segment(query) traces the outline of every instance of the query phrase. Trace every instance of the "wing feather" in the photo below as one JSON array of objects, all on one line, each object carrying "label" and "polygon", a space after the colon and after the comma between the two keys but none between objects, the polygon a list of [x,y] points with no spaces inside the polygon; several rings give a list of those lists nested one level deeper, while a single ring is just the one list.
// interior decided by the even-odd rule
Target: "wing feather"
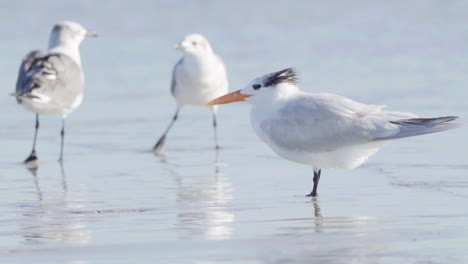
[{"label": "wing feather", "polygon": [[23,98],[48,98],[48,100],[54,100],[59,97],[58,104],[73,104],[81,92],[83,87],[83,78],[80,67],[68,56],[60,53],[51,53],[35,50],[25,56],[20,67],[16,87],[16,96],[19,104]]},{"label": "wing feather", "polygon": [[[260,128],[268,140],[279,146],[290,150],[316,152],[332,151],[338,148],[356,144],[360,144],[373,141],[376,138],[388,137],[397,134],[399,130],[398,126],[388,121],[392,116],[391,112],[382,111],[383,106],[369,105],[362,104],[341,96],[326,94],[307,94],[305,93],[296,99],[290,101],[280,109],[278,113],[271,115],[273,117],[263,120],[260,125]],[[405,113],[397,113],[396,116],[413,116],[413,115]]]},{"label": "wing feather", "polygon": [[182,58],[174,65],[172,73],[171,86],[171,93],[174,97],[175,93],[175,90],[177,85],[176,76],[176,72],[181,64],[182,64],[183,60],[183,58]]}]

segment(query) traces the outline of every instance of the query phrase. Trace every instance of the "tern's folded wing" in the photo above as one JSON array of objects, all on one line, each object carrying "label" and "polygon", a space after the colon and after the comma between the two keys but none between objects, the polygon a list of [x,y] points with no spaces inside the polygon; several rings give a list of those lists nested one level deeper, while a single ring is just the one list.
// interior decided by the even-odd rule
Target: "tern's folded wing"
[{"label": "tern's folded wing", "polygon": [[398,133],[398,126],[389,122],[381,115],[382,106],[367,105],[358,103],[346,98],[337,96],[320,94],[322,95],[315,95],[305,96],[292,100],[280,109],[277,114],[263,120],[260,124],[260,129],[270,142],[288,150],[316,152],[332,151],[338,148],[369,142],[378,137],[387,137]]}]

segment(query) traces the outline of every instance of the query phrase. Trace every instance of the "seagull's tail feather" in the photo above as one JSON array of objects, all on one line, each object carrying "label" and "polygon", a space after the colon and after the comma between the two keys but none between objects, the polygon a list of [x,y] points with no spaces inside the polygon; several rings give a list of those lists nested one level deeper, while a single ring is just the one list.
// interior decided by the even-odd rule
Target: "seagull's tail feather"
[{"label": "seagull's tail feather", "polygon": [[414,118],[391,121],[389,122],[398,126],[400,130],[400,132],[394,135],[387,137],[383,137],[375,140],[386,140],[402,138],[434,133],[457,128],[463,124],[457,123],[447,123],[458,118],[457,116],[445,116],[447,117],[427,118]]}]

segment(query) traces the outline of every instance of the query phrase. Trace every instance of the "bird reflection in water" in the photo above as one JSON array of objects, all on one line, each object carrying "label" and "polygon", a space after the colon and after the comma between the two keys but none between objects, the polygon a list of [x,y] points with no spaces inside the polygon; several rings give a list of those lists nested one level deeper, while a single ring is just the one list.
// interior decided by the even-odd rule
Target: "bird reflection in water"
[{"label": "bird reflection in water", "polygon": [[162,161],[168,169],[168,173],[173,176],[177,189],[177,194],[178,211],[177,216],[179,221],[176,228],[187,232],[182,232],[181,239],[188,239],[198,238],[207,239],[227,239],[231,237],[232,233],[232,223],[234,220],[234,214],[229,211],[229,204],[232,199],[232,183],[220,173],[219,152],[220,151],[216,150],[212,171],[202,172],[198,174],[187,175],[186,173],[182,174],[181,171],[188,166],[181,164],[169,163],[165,158]]},{"label": "bird reflection in water", "polygon": [[[324,220],[327,225],[330,218],[323,217],[322,210],[318,197],[311,197],[311,200],[304,204],[302,200],[300,203],[305,210],[301,212],[301,214],[294,217],[289,216],[284,219],[284,214],[279,216],[281,217],[279,218],[267,221],[278,223],[277,231],[279,236],[303,236],[312,233],[320,233],[325,232],[326,226],[324,226]],[[303,195],[299,198],[303,199]]]},{"label": "bird reflection in water", "polygon": [[323,220],[322,214],[319,202],[317,198],[318,197],[312,197],[312,199],[311,201],[313,205],[314,209],[314,216],[315,232],[322,232],[322,228]]},{"label": "bird reflection in water", "polygon": [[[39,172],[37,167],[31,168],[27,168],[33,176],[36,194],[36,200],[30,200],[22,207],[26,212],[22,213],[25,219],[22,225],[22,235],[24,239],[23,243],[28,244],[64,244],[68,243],[79,244],[87,243],[91,239],[91,234],[87,227],[88,224],[82,215],[74,213],[78,210],[82,210],[83,206],[80,200],[75,197],[77,193],[69,192],[65,171],[62,163],[60,163],[60,169],[61,181],[59,186],[51,184],[43,184],[41,187],[41,178],[43,182],[46,177]],[[51,175],[51,178],[56,179],[55,175]]]}]

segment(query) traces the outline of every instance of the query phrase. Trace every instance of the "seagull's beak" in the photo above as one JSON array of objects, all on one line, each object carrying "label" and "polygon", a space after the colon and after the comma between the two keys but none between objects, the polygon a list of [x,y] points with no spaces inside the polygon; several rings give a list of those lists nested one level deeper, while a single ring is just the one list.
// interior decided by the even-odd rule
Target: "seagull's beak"
[{"label": "seagull's beak", "polygon": [[186,49],[188,45],[187,42],[181,41],[183,42],[177,43],[174,45],[174,49],[181,50],[182,50],[182,51]]},{"label": "seagull's beak", "polygon": [[87,37],[98,37],[98,34],[96,32],[92,31],[87,31],[85,35]]},{"label": "seagull's beak", "polygon": [[226,104],[236,102],[245,101],[244,99],[249,97],[253,95],[251,95],[241,94],[241,90],[239,90],[234,92],[233,92],[220,97],[211,101],[206,104],[206,106],[211,106],[215,105]]}]

